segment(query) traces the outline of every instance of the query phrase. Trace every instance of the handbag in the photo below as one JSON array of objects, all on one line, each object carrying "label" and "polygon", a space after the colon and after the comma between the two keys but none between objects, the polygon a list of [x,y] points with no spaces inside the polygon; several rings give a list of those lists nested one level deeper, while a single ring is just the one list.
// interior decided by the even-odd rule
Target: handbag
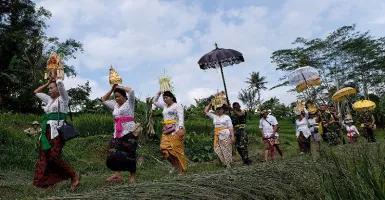
[{"label": "handbag", "polygon": [[[67,123],[63,123],[63,125],[57,128],[58,132],[61,139],[64,143],[72,139],[80,136],[79,132],[75,129],[73,125],[71,125],[66,122]],[[72,115],[71,109],[69,107],[70,119],[72,124],[73,124]],[[60,111],[60,102],[58,99],[58,114]],[[59,123],[59,116],[58,118],[58,125]]]},{"label": "handbag", "polygon": [[164,126],[162,130],[163,135],[164,134],[168,134],[172,133],[176,131],[175,126],[174,124],[168,124]]}]

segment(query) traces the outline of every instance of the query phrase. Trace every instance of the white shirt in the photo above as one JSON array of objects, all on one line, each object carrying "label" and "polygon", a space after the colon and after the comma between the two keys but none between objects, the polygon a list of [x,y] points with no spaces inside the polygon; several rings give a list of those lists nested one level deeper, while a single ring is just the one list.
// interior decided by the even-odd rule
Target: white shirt
[{"label": "white shirt", "polygon": [[310,118],[309,117],[308,122],[311,127],[310,126],[310,131],[313,132],[315,131],[315,127],[318,127],[318,123],[316,122],[316,118]]},{"label": "white shirt", "polygon": [[215,128],[226,127],[228,128],[220,131],[219,132],[219,139],[222,140],[226,138],[230,135],[230,129],[233,129],[233,127],[231,119],[228,115],[223,114],[222,116],[214,115],[216,114],[210,113],[209,112],[205,114],[212,119],[213,119],[213,123],[215,127]]},{"label": "white shirt", "polygon": [[159,96],[155,96],[153,102],[154,105],[159,108],[163,109],[162,113],[164,121],[165,120],[175,120],[179,121],[174,125],[178,128],[177,129],[180,127],[184,127],[184,110],[182,106],[176,103],[173,103],[169,108],[166,103],[162,102],[158,102]]},{"label": "white shirt", "polygon": [[308,126],[309,126],[308,120],[304,117],[301,121],[298,118],[296,121],[296,137],[298,138],[300,134],[301,131],[306,139],[307,138],[311,135],[311,132]]},{"label": "white shirt", "polygon": [[348,126],[349,125],[345,125],[348,137],[349,136],[353,136],[356,132],[356,134],[360,134],[359,133],[357,129],[354,125]]},{"label": "white shirt", "polygon": [[[134,118],[135,98],[135,94],[133,90],[132,90],[128,93],[128,98],[124,104],[119,108],[119,107],[118,103],[114,100],[109,100],[102,103],[113,111],[112,114],[114,117],[119,116],[128,116]],[[135,127],[135,122],[133,121],[131,122],[122,123],[123,130],[122,135],[123,136],[129,133],[134,125]],[[114,138],[116,138],[116,123],[114,126]]]},{"label": "white shirt", "polygon": [[[60,102],[60,108],[59,112],[66,113],[67,113],[68,109],[68,105],[69,99],[68,94],[64,86],[64,84],[61,80],[57,80],[56,83],[60,96],[56,99],[55,100],[51,98],[51,97],[44,93],[37,93],[36,95],[40,100],[46,104],[47,105],[43,108],[45,112],[46,113],[57,113],[59,107],[58,102]],[[59,135],[58,132],[57,128],[63,125],[64,124],[64,120],[48,120],[46,125],[50,125],[51,133],[51,139],[53,139]]]},{"label": "white shirt", "polygon": [[262,129],[264,138],[268,138],[274,135],[273,134],[277,135],[275,136],[279,135],[275,133],[274,134],[273,126],[278,125],[277,119],[273,116],[272,115],[268,115],[265,120],[263,117],[260,119],[259,128]]}]

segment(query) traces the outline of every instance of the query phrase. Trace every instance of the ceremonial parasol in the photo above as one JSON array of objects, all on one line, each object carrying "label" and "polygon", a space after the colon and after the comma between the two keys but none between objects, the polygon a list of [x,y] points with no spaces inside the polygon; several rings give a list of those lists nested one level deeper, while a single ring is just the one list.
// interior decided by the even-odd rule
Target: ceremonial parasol
[{"label": "ceremonial parasol", "polygon": [[339,102],[348,98],[348,96],[350,96],[356,94],[356,89],[351,87],[346,87],[344,88],[343,88],[339,90],[334,94],[332,98],[334,102]]},{"label": "ceremonial parasol", "polygon": [[320,83],[320,77],[318,72],[315,68],[308,66],[304,67],[302,67],[295,70],[291,73],[289,74],[288,78],[289,84],[294,85],[296,86],[297,92],[301,92],[306,89],[309,87],[307,86],[319,85]]},{"label": "ceremonial parasol", "polygon": [[218,48],[217,43],[215,43],[215,49],[201,57],[198,63],[201,69],[205,70],[207,69],[214,68],[212,69],[220,68],[223,82],[226,96],[228,104],[230,104],[227,90],[223,71],[223,67],[230,66],[234,64],[238,64],[245,61],[244,60],[242,53],[232,49],[228,49]]},{"label": "ceremonial parasol", "polygon": [[362,100],[355,102],[353,105],[353,109],[359,112],[364,112],[368,110],[372,110],[376,108],[376,104],[373,102],[369,100]]}]

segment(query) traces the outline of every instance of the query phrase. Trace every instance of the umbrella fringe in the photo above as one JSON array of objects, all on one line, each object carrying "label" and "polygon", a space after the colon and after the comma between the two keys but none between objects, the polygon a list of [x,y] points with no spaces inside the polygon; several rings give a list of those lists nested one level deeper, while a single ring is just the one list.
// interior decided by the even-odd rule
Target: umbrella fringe
[{"label": "umbrella fringe", "polygon": [[224,59],[217,61],[209,62],[205,62],[199,63],[200,67],[203,69],[215,68],[219,68],[220,67],[219,63],[221,63],[222,67],[225,67],[230,66],[236,64],[238,64],[244,61],[243,57],[232,57],[230,58]]}]

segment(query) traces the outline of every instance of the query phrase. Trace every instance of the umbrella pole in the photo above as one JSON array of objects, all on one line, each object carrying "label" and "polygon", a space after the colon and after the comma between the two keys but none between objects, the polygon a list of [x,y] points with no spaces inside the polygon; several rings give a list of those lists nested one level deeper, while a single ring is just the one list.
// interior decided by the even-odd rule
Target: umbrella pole
[{"label": "umbrella pole", "polygon": [[[230,106],[230,102],[229,101],[227,89],[224,76],[223,70],[222,66],[220,62],[218,62],[220,67],[222,78],[224,86],[226,97],[228,105],[229,106]],[[230,109],[228,111],[231,118],[231,113]]]}]

